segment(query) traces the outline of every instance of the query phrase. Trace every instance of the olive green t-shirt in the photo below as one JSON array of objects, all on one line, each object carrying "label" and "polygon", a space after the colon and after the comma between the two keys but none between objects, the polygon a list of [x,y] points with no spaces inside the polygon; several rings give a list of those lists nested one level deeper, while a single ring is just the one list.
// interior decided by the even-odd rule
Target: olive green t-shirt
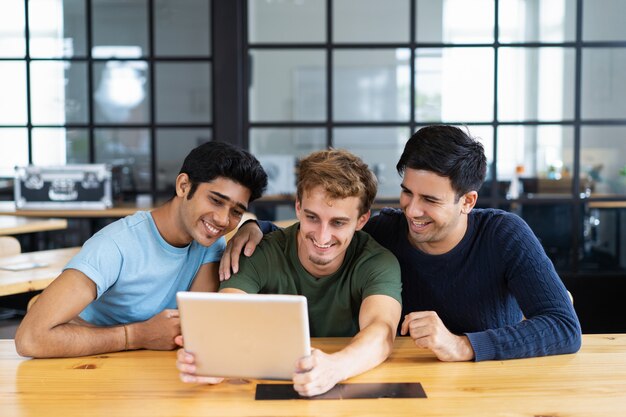
[{"label": "olive green t-shirt", "polygon": [[381,246],[365,232],[357,231],[347,249],[343,263],[336,273],[318,279],[307,272],[298,260],[296,239],[299,223],[292,226],[266,235],[251,257],[241,256],[239,272],[226,281],[222,282],[220,288],[235,288],[250,293],[283,294],[304,295],[307,299],[311,337],[351,337],[359,332],[358,318],[362,300],[371,295],[387,295],[401,303],[401,287],[400,268],[397,260],[393,254]]}]

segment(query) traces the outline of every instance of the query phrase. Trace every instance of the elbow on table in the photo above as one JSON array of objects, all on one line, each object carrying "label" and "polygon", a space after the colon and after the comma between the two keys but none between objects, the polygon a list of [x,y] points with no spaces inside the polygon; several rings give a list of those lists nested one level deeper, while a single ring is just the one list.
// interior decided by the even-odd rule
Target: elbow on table
[{"label": "elbow on table", "polygon": [[569,347],[570,347],[570,351],[566,353],[575,353],[579,351],[582,345],[582,334],[580,328],[578,328],[573,335],[572,340]]},{"label": "elbow on table", "polygon": [[582,332],[581,327],[578,320],[573,320],[568,326],[567,336],[564,342],[565,347],[562,353],[566,354],[575,353],[579,351],[582,345]]},{"label": "elbow on table", "polygon": [[43,337],[41,336],[43,332],[37,330],[23,324],[18,327],[15,337],[15,347],[18,354],[23,357],[27,357],[38,358],[47,357],[45,346],[46,344]]},{"label": "elbow on table", "polygon": [[395,338],[396,338],[396,333],[394,328],[389,327],[386,335],[385,336],[381,345],[382,347],[382,353],[381,351],[383,361],[387,359],[391,354],[393,350]]}]

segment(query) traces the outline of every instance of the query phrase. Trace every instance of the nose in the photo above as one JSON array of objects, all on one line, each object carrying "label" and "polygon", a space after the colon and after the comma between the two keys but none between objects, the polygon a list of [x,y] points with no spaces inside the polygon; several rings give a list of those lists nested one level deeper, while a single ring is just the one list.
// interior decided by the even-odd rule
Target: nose
[{"label": "nose", "polygon": [[319,227],[316,233],[316,239],[319,244],[324,244],[328,243],[331,239],[332,234],[329,225],[325,223],[322,223]]},{"label": "nose", "polygon": [[230,212],[228,207],[222,207],[221,209],[215,210],[213,217],[213,221],[215,222],[217,226],[223,227],[227,227],[229,225],[230,217]]},{"label": "nose", "polygon": [[408,202],[408,203],[405,207],[404,211],[406,216],[412,218],[416,218],[424,216],[424,211],[420,202],[419,199],[415,198],[411,198]]}]

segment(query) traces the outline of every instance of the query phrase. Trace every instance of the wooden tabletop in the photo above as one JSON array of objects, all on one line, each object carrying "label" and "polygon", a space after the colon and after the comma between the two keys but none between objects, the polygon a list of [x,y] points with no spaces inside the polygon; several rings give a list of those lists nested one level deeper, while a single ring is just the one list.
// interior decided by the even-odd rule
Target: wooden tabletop
[{"label": "wooden tabletop", "polygon": [[0,216],[0,236],[5,235],[11,235],[58,230],[62,230],[67,228],[68,224],[66,219],[51,218],[47,219],[28,218],[17,216],[9,216]]},{"label": "wooden tabletop", "polygon": [[[80,249],[80,247],[67,248],[25,253],[18,255],[6,257],[0,257],[0,296],[15,294],[44,289],[61,273],[62,269],[68,262]],[[13,267],[28,264],[37,264],[42,266],[15,271],[2,269],[2,267]]]},{"label": "wooden tabletop", "polygon": [[[185,384],[179,381],[175,367],[175,352],[136,351],[69,359],[27,360],[16,356],[12,340],[0,341],[0,409],[3,416],[44,416],[48,417],[105,416],[243,416],[464,416],[622,416],[626,411],[626,335],[584,335],[582,349],[578,354],[519,360],[482,362],[444,363],[436,360],[430,352],[416,349],[410,340],[399,338],[390,359],[379,367],[350,380],[346,383],[399,382],[420,382],[428,398],[415,399],[315,400],[254,401],[256,380],[231,380],[215,386]],[[345,338],[331,339],[312,339],[312,345],[328,352],[337,350],[347,342]]]},{"label": "wooden tabletop", "polygon": [[0,219],[4,215],[9,215],[27,217],[51,217],[74,218],[119,218],[131,215],[140,210],[150,210],[154,207],[139,207],[133,203],[127,203],[115,206],[109,209],[97,210],[75,209],[57,209],[41,210],[23,209],[17,210],[13,201],[0,202]]}]

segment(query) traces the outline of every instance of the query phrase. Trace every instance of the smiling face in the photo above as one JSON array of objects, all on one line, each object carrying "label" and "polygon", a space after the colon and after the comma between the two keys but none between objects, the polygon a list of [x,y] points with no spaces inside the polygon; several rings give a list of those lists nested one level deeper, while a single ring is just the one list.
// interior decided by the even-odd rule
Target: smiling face
[{"label": "smiling face", "polygon": [[359,216],[360,198],[352,197],[331,199],[321,187],[316,187],[310,190],[303,192],[302,199],[296,201],[296,213],[300,223],[297,237],[298,253],[299,260],[305,269],[312,275],[319,278],[336,272],[342,264],[347,249],[355,232],[363,227],[369,218],[369,212]]},{"label": "smiling face", "polygon": [[199,183],[192,197],[188,200],[188,195],[191,188],[191,184],[186,174],[180,174],[177,180],[177,195],[181,197],[179,223],[180,231],[187,243],[194,239],[203,246],[209,246],[236,227],[246,210],[251,193],[249,189],[236,182],[223,177],[219,177],[208,183]]},{"label": "smiling face", "polygon": [[463,195],[457,200],[449,178],[440,176],[430,171],[406,168],[401,187],[400,205],[405,215],[408,225],[408,238],[412,245],[423,252],[431,254],[442,254],[450,251],[460,242],[464,235],[467,227],[467,216],[476,203],[477,191],[471,191]]}]

